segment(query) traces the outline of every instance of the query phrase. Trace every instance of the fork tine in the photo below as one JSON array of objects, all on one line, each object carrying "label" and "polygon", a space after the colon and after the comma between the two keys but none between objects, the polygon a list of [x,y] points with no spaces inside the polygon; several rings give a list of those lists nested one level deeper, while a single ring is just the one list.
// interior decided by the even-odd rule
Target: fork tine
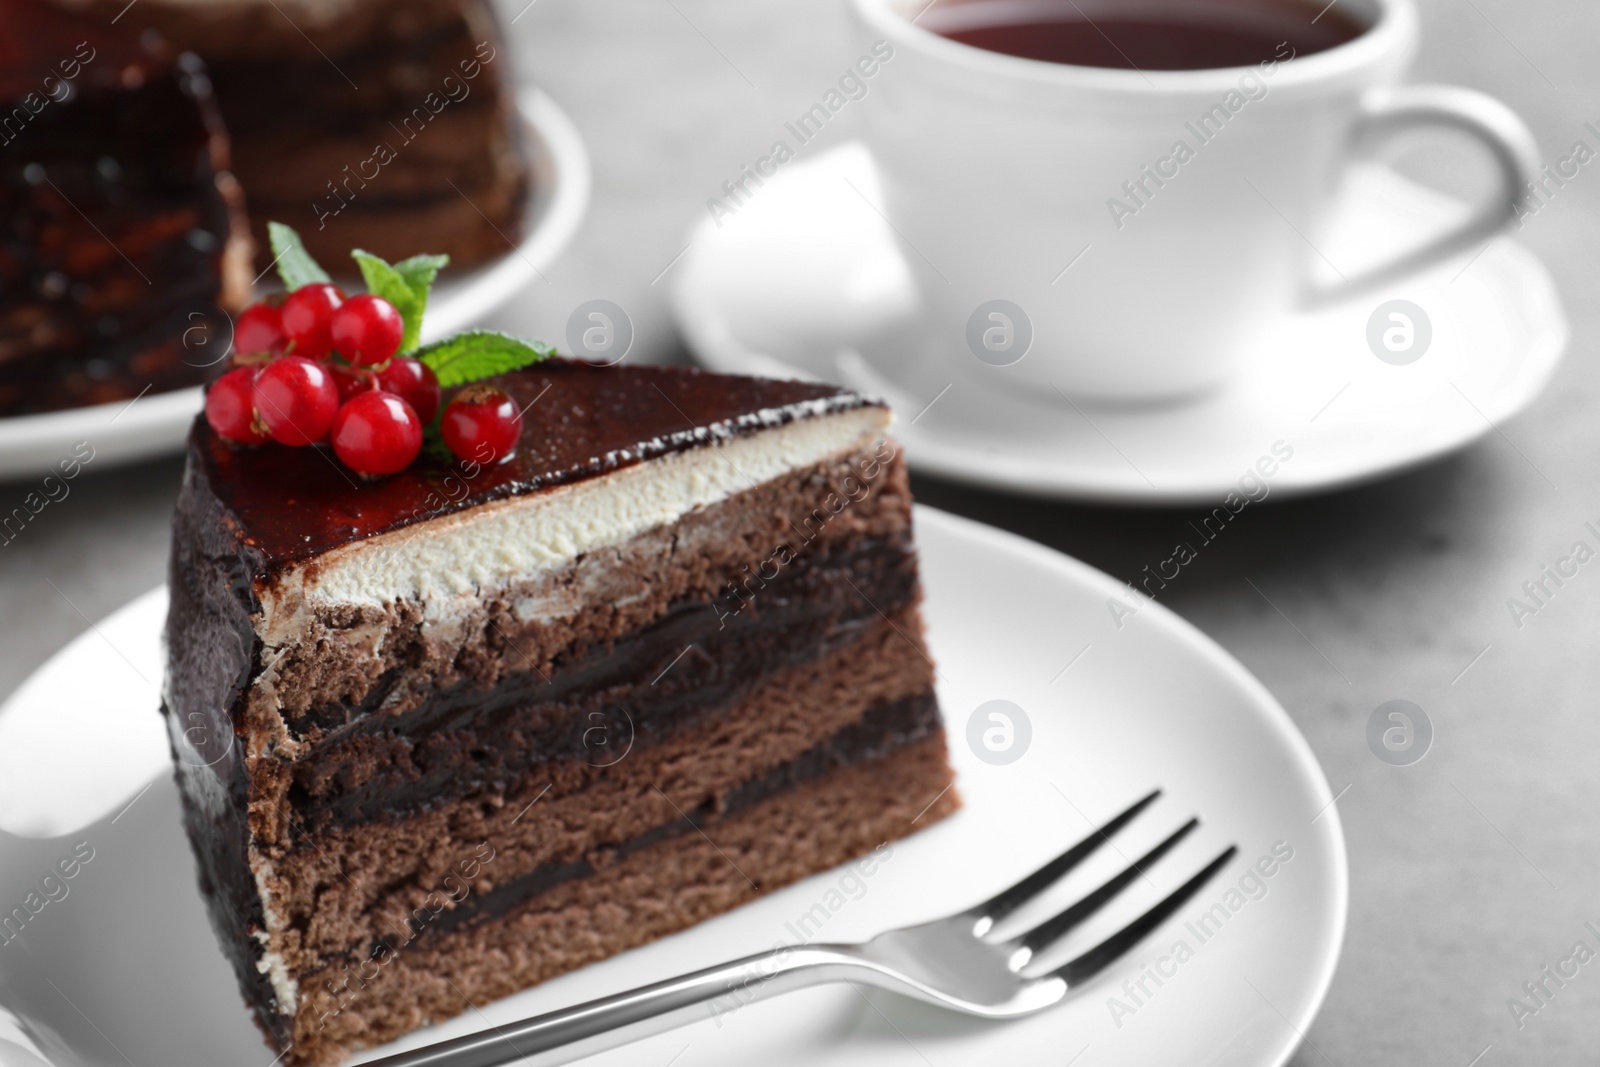
[{"label": "fork tine", "polygon": [[1163,922],[1206,884],[1237,852],[1236,846],[1230,845],[1226,850],[1193,877],[1123,929],[1052,972],[1052,976],[1064,979],[1070,988],[1094,976],[1129,950]]},{"label": "fork tine", "polygon": [[1052,918],[1010,942],[1014,945],[1028,948],[1034,954],[1042,951],[1097,912],[1118,895],[1131,882],[1157,861],[1199,825],[1199,818],[1194,818],[1102,885]]},{"label": "fork tine", "polygon": [[1114,834],[1156,800],[1161,794],[1159,787],[1135,803],[1078,843],[1039,869],[972,910],[971,914],[987,918],[991,924],[999,921],[1052,884],[1083,861],[1106,842]]}]

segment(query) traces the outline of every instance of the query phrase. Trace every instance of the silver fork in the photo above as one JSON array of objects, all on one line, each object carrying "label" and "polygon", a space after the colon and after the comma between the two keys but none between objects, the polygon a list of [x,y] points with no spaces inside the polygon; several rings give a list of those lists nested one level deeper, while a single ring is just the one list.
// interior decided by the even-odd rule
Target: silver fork
[{"label": "silver fork", "polygon": [[1043,973],[1025,973],[1029,963],[1110,902],[1199,825],[1193,818],[1092,892],[1025,933],[1003,939],[989,937],[997,924],[1079,865],[1156,800],[1159,789],[1141,799],[1037,871],[976,906],[944,918],[884,933],[863,944],[821,944],[781,948],[475,1034],[369,1062],[368,1067],[498,1067],[536,1056],[539,1065],[564,1063],[719,1014],[714,1002],[726,1001],[736,1006],[818,984],[855,981],[991,1020],[1020,1017],[1054,1005],[1097,975],[1155,929],[1207,883],[1237,852],[1233,844],[1170,894],[1120,930],[1068,962]]}]

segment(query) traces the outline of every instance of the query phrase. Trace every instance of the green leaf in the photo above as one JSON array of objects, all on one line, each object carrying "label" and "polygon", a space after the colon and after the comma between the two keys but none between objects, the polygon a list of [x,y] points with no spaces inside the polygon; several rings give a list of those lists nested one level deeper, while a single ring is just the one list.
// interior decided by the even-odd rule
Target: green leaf
[{"label": "green leaf", "polygon": [[416,306],[414,325],[411,317],[406,319],[407,327],[400,351],[407,354],[420,343],[421,327],[432,285],[440,270],[450,263],[449,255],[423,255],[413,256],[393,265],[393,269],[408,283],[415,298]]},{"label": "green leaf", "polygon": [[330,277],[307,251],[298,233],[289,226],[274,221],[268,223],[269,242],[274,255],[277,270],[287,289],[292,291],[308,284],[319,282],[326,283],[331,281]]},{"label": "green leaf", "polygon": [[541,342],[526,341],[493,331],[475,330],[455,335],[421,347],[411,354],[433,369],[442,388],[450,388],[519,369],[553,356],[554,348]]},{"label": "green leaf", "polygon": [[457,458],[445,442],[439,427],[439,420],[436,418],[433,424],[424,429],[424,437],[421,453],[427,458],[441,464],[450,465],[455,463]]},{"label": "green leaf", "polygon": [[369,291],[393,304],[402,315],[404,330],[399,353],[409,353],[418,346],[430,288],[440,269],[449,263],[447,255],[418,255],[393,265],[370,253],[357,249],[350,254],[358,264]]},{"label": "green leaf", "polygon": [[404,354],[415,347],[419,339],[426,297],[425,291],[420,298],[405,277],[393,266],[375,255],[356,248],[351,254],[362,274],[369,293],[382,298],[392,304],[402,316],[404,328],[399,351]]},{"label": "green leaf", "polygon": [[424,255],[413,256],[393,265],[394,270],[402,276],[425,305],[429,291],[440,270],[449,265],[450,259],[448,255]]}]

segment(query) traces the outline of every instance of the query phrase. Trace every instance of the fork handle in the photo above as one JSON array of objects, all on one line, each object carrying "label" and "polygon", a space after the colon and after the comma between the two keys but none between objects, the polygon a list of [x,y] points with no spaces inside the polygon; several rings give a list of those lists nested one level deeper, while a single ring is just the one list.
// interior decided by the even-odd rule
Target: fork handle
[{"label": "fork handle", "polygon": [[541,1067],[567,1063],[708,1017],[719,1020],[751,1002],[814,985],[860,978],[870,981],[878,977],[848,945],[817,945],[781,948],[533,1017],[512,1024],[368,1062],[365,1067],[494,1067],[526,1060]]}]

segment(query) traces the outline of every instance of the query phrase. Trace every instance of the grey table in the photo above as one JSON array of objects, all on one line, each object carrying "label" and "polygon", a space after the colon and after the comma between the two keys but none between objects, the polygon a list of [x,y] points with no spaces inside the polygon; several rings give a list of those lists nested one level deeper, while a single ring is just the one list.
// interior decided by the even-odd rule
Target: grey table
[{"label": "grey table", "polygon": [[[1600,732],[1600,566],[1588,566],[1518,628],[1506,601],[1600,520],[1600,492],[1590,471],[1600,446],[1599,369],[1592,360],[1600,312],[1590,281],[1600,239],[1600,169],[1587,167],[1521,234],[1555,271],[1575,329],[1571,353],[1549,392],[1527,413],[1461,456],[1373,487],[1253,508],[1174,582],[1162,600],[1220,642],[1267,684],[1306,734],[1338,792],[1351,854],[1352,906],[1345,952],[1329,998],[1296,1064],[1370,1064],[1569,1063],[1593,1058],[1600,1006],[1600,964],[1587,965],[1519,1028],[1506,1002],[1583,940],[1600,950],[1583,922],[1600,919]],[[533,0],[504,0],[523,73],[545,86],[583,128],[597,170],[592,214],[569,254],[497,325],[554,340],[577,304],[599,296],[621,303],[636,324],[635,359],[685,360],[665,311],[666,271],[707,198],[835,77],[850,55],[838,0]],[[97,618],[163,580],[170,513],[181,465],[170,459],[115,471],[91,470],[0,553],[0,694],[9,693],[38,663]],[[1583,122],[1600,118],[1600,70],[1592,55],[1600,14],[1584,0],[1426,0],[1418,79],[1476,86],[1506,100],[1530,121],[1552,161],[1579,139],[1600,147]],[[1182,537],[1190,512],[1073,507],[1020,500],[918,479],[920,500],[1020,532],[1129,579]],[[1397,697],[1423,706],[1437,730],[1432,752],[1404,769],[1380,762],[1366,747],[1365,722],[1375,706]],[[1454,182],[1453,173],[1423,150],[1409,164]],[[31,486],[0,484],[0,505],[9,510]],[[848,113],[825,132],[826,144],[850,136]]]}]

